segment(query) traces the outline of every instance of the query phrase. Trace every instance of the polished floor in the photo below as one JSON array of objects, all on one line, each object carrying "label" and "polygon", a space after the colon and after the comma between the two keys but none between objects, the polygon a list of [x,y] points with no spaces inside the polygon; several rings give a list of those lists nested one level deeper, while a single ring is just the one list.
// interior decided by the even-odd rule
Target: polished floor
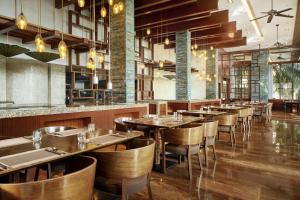
[{"label": "polished floor", "polygon": [[[300,199],[300,122],[291,120],[296,116],[290,114],[278,113],[274,113],[274,119],[271,124],[265,125],[257,123],[253,126],[252,134],[249,141],[243,144],[241,135],[237,133],[237,144],[234,149],[229,145],[227,136],[222,136],[217,143],[217,161],[212,160],[212,153],[209,157],[209,165],[205,167],[203,171],[200,171],[196,157],[193,159],[193,180],[190,182],[187,177],[187,169],[185,163],[168,170],[165,175],[153,171],[151,183],[154,199],[160,200],[221,199],[247,199],[251,200],[266,199],[272,199],[276,200],[283,199]],[[147,190],[143,192],[129,197],[133,200],[141,200],[148,199]]]}]

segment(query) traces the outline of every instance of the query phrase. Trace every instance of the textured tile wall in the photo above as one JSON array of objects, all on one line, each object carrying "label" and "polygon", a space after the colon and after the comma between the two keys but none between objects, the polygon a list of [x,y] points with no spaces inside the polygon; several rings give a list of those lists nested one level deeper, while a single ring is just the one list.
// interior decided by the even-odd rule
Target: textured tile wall
[{"label": "textured tile wall", "polygon": [[48,103],[52,105],[61,105],[65,104],[66,92],[65,87],[66,89],[66,84],[65,86],[66,80],[66,67],[64,66],[59,65],[55,64],[52,64],[48,66]]},{"label": "textured tile wall", "polygon": [[176,100],[190,100],[191,98],[191,33],[188,31],[185,31],[181,32],[177,32],[176,35]]},{"label": "textured tile wall", "polygon": [[113,101],[120,103],[131,103],[135,102],[135,64],[134,60],[135,58],[134,45],[135,41],[134,24],[134,0],[124,0],[125,8],[123,12],[117,15],[112,15],[111,20],[111,47],[110,45],[111,53],[111,75],[113,87]]},{"label": "textured tile wall", "polygon": [[0,101],[4,101],[7,100],[6,97],[6,58],[1,56],[0,57]]},{"label": "textured tile wall", "polygon": [[207,58],[208,58],[206,62],[206,75],[207,75],[212,79],[210,80],[206,80],[206,99],[217,99],[218,97],[218,76],[215,76],[218,74],[217,57],[217,52],[214,48],[214,50],[207,50]]}]

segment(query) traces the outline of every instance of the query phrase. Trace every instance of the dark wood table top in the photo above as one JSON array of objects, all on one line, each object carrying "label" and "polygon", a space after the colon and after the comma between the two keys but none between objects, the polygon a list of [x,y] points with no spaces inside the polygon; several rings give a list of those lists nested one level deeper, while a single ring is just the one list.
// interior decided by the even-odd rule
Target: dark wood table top
[{"label": "dark wood table top", "polygon": [[[42,139],[40,143],[34,143],[32,142],[5,147],[0,148],[0,159],[3,159],[4,157],[17,154],[50,147],[55,148],[60,151],[64,152],[66,153],[58,156],[59,157],[51,158],[47,159],[40,162],[30,163],[24,163],[24,165],[16,167],[10,167],[6,169],[0,167],[0,176],[28,168],[58,160],[86,152],[91,151],[109,146],[115,144],[124,142],[138,137],[144,134],[142,132],[138,131],[124,132],[108,130],[103,130],[99,129],[94,132],[95,137],[90,139],[90,142],[78,143],[77,135],[73,135],[65,137],[59,137],[54,135],[48,134],[43,134]],[[95,142],[91,142],[95,139],[106,135],[112,135],[121,138],[116,141],[107,141],[107,139],[105,143],[96,144]]]},{"label": "dark wood table top", "polygon": [[228,107],[222,106],[224,107],[220,106],[211,106],[211,109],[220,110],[220,111],[225,110],[230,110],[228,111],[233,110],[240,110],[245,108],[246,107],[232,106],[226,106]]},{"label": "dark wood table top", "polygon": [[206,119],[202,117],[184,116],[183,115],[182,120],[173,119],[175,118],[171,115],[167,115],[169,116],[160,116],[157,118],[142,118],[134,119],[126,121],[124,122],[126,123],[134,125],[138,125],[151,127],[158,128],[173,128],[188,124],[196,121],[200,121]]},{"label": "dark wood table top", "polygon": [[211,111],[197,110],[194,110],[190,111],[184,111],[181,113],[185,114],[189,114],[197,116],[203,115],[204,116],[216,116],[225,114],[228,112],[218,111]]}]

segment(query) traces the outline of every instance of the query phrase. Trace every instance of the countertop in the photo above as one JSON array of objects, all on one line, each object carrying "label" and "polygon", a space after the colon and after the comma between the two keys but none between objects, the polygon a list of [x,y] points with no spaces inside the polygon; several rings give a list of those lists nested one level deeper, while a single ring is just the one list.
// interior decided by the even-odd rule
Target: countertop
[{"label": "countertop", "polygon": [[148,103],[137,103],[135,104],[121,104],[103,105],[99,105],[79,106],[75,106],[67,107],[63,105],[64,106],[52,106],[42,105],[44,106],[38,105],[28,105],[24,106],[16,105],[5,107],[0,107],[0,119],[8,118],[23,117],[31,116],[46,115],[62,114],[71,113],[83,112],[98,111],[106,110],[121,109],[131,108],[144,107],[148,107]]}]

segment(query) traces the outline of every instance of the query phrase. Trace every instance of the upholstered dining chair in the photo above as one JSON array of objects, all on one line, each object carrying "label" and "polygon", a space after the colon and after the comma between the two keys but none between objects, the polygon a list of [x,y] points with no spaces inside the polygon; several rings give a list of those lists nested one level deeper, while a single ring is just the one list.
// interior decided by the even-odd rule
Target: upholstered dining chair
[{"label": "upholstered dining chair", "polygon": [[230,134],[230,140],[232,147],[233,147],[236,142],[235,134],[238,117],[238,114],[225,114],[223,115],[215,116],[214,119],[218,121],[218,139],[220,133],[225,133]]},{"label": "upholstered dining chair", "polygon": [[64,176],[32,182],[28,182],[8,184],[0,184],[0,199],[3,200],[53,200],[51,199],[60,200],[91,200],[93,197],[93,187],[95,175],[96,165],[97,160],[91,157],[81,156],[72,157],[65,160],[66,164],[66,173]]},{"label": "upholstered dining chair", "polygon": [[243,134],[243,141],[247,140],[246,139],[246,135],[248,135],[248,132],[250,129],[249,125],[248,120],[250,113],[250,108],[246,107],[240,110],[238,110],[238,122],[241,129],[241,133]]},{"label": "upholstered dining chair", "polygon": [[203,141],[203,126],[199,124],[189,124],[179,128],[173,129],[167,129],[163,130],[161,137],[162,137],[162,151],[163,161],[162,165],[164,174],[166,171],[166,152],[168,152],[187,157],[188,165],[188,171],[189,179],[192,180],[192,155],[198,155],[198,157],[200,169],[202,169],[202,165],[200,155],[200,145]]},{"label": "upholstered dining chair", "polygon": [[128,196],[134,193],[141,191],[146,187],[148,188],[149,199],[153,199],[150,184],[150,178],[153,164],[155,143],[153,139],[135,139],[129,143],[127,150],[119,151],[101,150],[93,151],[88,154],[92,156],[98,160],[96,176],[95,183],[95,188],[99,190],[121,196],[122,200],[128,199]]},{"label": "upholstered dining chair", "polygon": [[203,127],[203,132],[204,140],[200,147],[204,149],[204,154],[206,167],[208,164],[208,148],[211,147],[212,147],[213,152],[214,156],[214,160],[216,160],[215,142],[215,138],[217,134],[218,130],[218,121],[216,120],[210,120],[202,123]]}]

